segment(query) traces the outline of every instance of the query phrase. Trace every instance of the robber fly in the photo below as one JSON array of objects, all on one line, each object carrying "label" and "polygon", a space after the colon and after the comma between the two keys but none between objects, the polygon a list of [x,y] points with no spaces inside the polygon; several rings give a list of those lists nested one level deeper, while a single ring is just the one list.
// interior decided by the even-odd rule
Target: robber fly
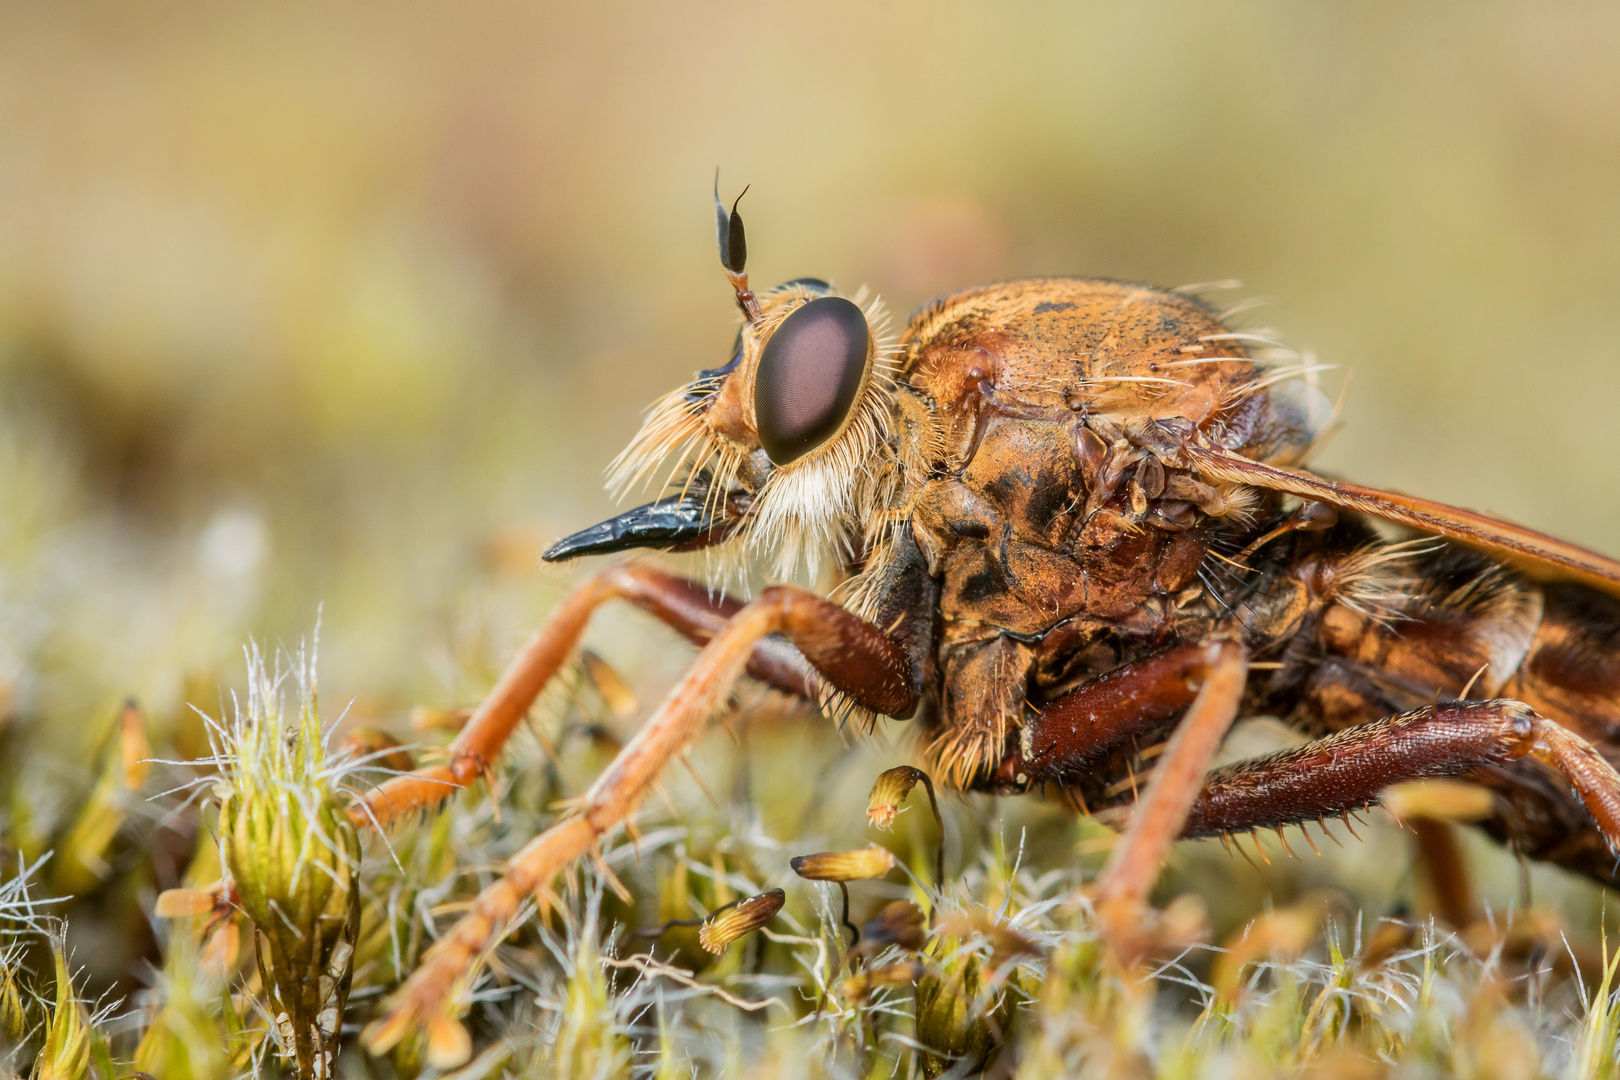
[{"label": "robber fly", "polygon": [[[1164,743],[1095,891],[1105,933],[1124,941],[1172,840],[1316,823],[1374,803],[1388,784],[1431,777],[1461,777],[1495,793],[1486,828],[1515,850],[1620,885],[1620,600],[1620,563],[1512,524],[1429,501],[1328,479],[1301,468],[1327,417],[1298,371],[1269,369],[1249,355],[1255,336],[1232,331],[1195,295],[1098,279],[1040,278],[980,286],[931,303],[893,334],[880,306],[806,277],[757,294],[748,285],[743,221],[715,198],[720,252],[743,322],[730,359],[658,402],[611,474],[622,488],[661,470],[673,476],[666,496],[562,540],[544,556],[553,561],[639,549],[740,551],[788,576],[830,565],[843,580],[833,599],[794,585],[771,585],[747,603],[644,564],[611,564],[580,583],[529,644],[453,746],[450,764],[389,783],[369,803],[383,817],[477,778],[603,600],[627,599],[704,647],[690,670],[569,815],[528,845],[395,997],[370,1042],[384,1046],[426,1015],[529,895],[626,820],[665,764],[699,733],[743,673],[824,706],[910,721],[935,775],[959,789],[1007,794],[1055,787],[1093,810],[1132,796],[1118,782],[1142,748]],[[1302,746],[1205,772],[1235,718],[1274,714],[1312,738]]]}]

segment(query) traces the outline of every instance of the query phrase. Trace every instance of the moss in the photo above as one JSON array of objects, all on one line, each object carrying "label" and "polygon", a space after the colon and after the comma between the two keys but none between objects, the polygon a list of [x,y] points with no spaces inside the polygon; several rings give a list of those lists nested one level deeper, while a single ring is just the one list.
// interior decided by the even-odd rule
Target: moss
[{"label": "moss", "polygon": [[[1113,833],[1038,800],[946,800],[945,888],[934,889],[937,826],[914,813],[918,834],[875,829],[866,821],[872,783],[905,753],[878,740],[845,744],[771,695],[745,697],[727,736],[707,739],[686,769],[672,768],[636,824],[558,887],[552,905],[528,908],[508,939],[455,989],[443,1031],[421,1033],[382,1060],[364,1055],[352,1037],[515,848],[557,818],[559,797],[582,791],[602,765],[601,744],[626,739],[635,723],[606,707],[592,680],[572,674],[538,707],[488,785],[457,793],[440,808],[361,841],[343,805],[383,772],[327,750],[332,724],[316,709],[312,656],[267,668],[251,650],[246,705],[230,723],[215,723],[212,758],[152,765],[152,783],[176,790],[160,801],[184,842],[142,842],[143,816],[106,794],[116,767],[124,793],[141,787],[121,752],[104,751],[94,783],[77,787],[42,770],[25,782],[52,790],[55,811],[5,821],[9,876],[0,887],[0,1006],[14,1071],[74,1075],[143,1070],[167,1078],[288,1070],[300,1076],[431,1076],[435,1060],[469,1060],[455,1076],[1020,1076],[1218,1077],[1235,1075],[1613,1077],[1620,1004],[1615,963],[1580,905],[1500,908],[1461,935],[1420,914],[1364,915],[1364,905],[1419,902],[1401,832],[1372,820],[1363,844],[1299,862],[1268,841],[1247,862],[1208,844],[1178,848],[1158,893],[1165,940],[1214,939],[1165,951],[1150,975],[1121,973],[1094,936],[1085,889]],[[79,873],[99,860],[173,883],[154,956],[159,976],[97,1013],[59,975],[61,928],[123,925],[151,897]],[[79,891],[44,906],[40,866],[23,875],[16,851],[87,836],[84,815],[122,807],[94,836],[95,860],[77,859]],[[881,877],[843,882],[862,943],[853,945],[839,884],[802,880],[789,864],[816,851],[860,851],[873,842],[901,855]],[[699,923],[733,902],[780,890],[782,906],[766,921],[750,919],[719,957],[698,947]],[[452,735],[395,729],[421,761]],[[1474,851],[1482,896],[1517,891]],[[174,752],[183,727],[154,725],[154,757]],[[14,800],[26,779],[10,771],[2,796]],[[234,889],[209,889],[226,868]]]}]

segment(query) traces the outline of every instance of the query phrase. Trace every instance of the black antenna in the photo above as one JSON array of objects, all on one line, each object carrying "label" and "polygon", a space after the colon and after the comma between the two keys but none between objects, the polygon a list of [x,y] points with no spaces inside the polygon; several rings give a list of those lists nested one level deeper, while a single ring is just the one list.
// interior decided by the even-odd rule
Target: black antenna
[{"label": "black antenna", "polygon": [[730,272],[739,274],[744,272],[747,257],[745,229],[737,207],[743,195],[747,194],[748,186],[738,196],[728,215],[718,194],[718,167],[715,176],[714,198],[718,246],[722,265]]},{"label": "black antenna", "polygon": [[743,222],[737,208],[748,187],[737,197],[728,213],[718,195],[718,180],[719,170],[717,166],[715,174],[714,197],[717,242],[721,261],[733,286],[739,306],[750,323],[756,321],[760,314],[760,305],[749,287],[745,268],[747,255],[746,238]]}]

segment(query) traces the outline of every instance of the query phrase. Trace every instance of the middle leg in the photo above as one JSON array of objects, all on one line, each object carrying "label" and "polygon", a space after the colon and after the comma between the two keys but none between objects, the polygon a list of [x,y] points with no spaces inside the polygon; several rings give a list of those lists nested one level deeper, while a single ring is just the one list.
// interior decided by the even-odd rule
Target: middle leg
[{"label": "middle leg", "polygon": [[1099,880],[1094,899],[1098,922],[1120,959],[1130,962],[1138,955],[1143,909],[1163,858],[1173,840],[1182,832],[1199,789],[1199,782],[1239,710],[1247,676],[1247,654],[1237,641],[1212,641],[1203,646],[1206,652],[1198,693],[1175,730]]},{"label": "middle leg", "polygon": [[997,792],[1014,792],[1049,782],[1064,783],[1108,752],[1156,730],[1182,714],[1148,785],[1098,882],[1094,898],[1098,920],[1116,955],[1129,962],[1139,954],[1143,909],[1165,853],[1182,830],[1203,775],[1239,710],[1247,678],[1247,653],[1239,641],[1218,638],[1177,645],[1095,677],[1044,706],[991,774],[981,778],[975,786]]}]

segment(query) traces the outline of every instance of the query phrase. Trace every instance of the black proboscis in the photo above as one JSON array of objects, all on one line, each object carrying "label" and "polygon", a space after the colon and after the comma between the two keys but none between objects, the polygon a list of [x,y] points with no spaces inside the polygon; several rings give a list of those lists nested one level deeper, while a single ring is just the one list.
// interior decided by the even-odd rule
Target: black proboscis
[{"label": "black proboscis", "polygon": [[713,513],[705,492],[694,490],[682,495],[667,497],[635,508],[566,537],[553,545],[541,555],[545,561],[556,562],[583,556],[609,554],[643,548],[677,551],[695,550],[723,540],[735,525],[735,520],[723,512]]}]

